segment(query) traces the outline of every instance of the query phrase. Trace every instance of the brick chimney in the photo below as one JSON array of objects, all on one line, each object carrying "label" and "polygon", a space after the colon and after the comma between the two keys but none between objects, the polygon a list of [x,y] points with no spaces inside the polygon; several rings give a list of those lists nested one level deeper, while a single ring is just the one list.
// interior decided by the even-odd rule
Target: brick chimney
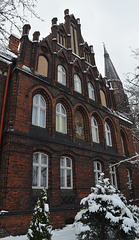
[{"label": "brick chimney", "polygon": [[39,39],[40,33],[39,31],[35,31],[33,34],[33,41],[37,41],[38,43]]},{"label": "brick chimney", "polygon": [[23,31],[22,35],[28,35],[31,28],[32,27],[28,24],[25,24],[23,27]]},{"label": "brick chimney", "polygon": [[10,35],[9,40],[9,45],[8,46],[9,50],[15,54],[17,54],[18,50],[18,46],[19,46],[20,39],[13,35]]}]

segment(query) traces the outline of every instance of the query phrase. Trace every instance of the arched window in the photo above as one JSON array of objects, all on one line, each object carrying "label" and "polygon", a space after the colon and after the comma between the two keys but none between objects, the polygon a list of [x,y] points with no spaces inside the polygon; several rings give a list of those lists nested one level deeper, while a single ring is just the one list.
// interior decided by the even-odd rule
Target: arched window
[{"label": "arched window", "polygon": [[58,82],[66,86],[66,72],[65,68],[61,65],[58,65]]},{"label": "arched window", "polygon": [[38,94],[34,96],[33,99],[33,103],[32,118],[32,124],[38,126],[42,127],[46,127],[46,103],[43,97],[41,96],[43,95]]},{"label": "arched window", "polygon": [[107,146],[112,146],[111,132],[110,128],[107,122],[105,122],[105,128],[106,142]]},{"label": "arched window", "polygon": [[117,181],[116,172],[115,165],[114,167],[111,163],[110,166],[110,175],[111,185],[115,187],[116,189],[117,187]]},{"label": "arched window", "polygon": [[99,133],[98,124],[95,118],[93,117],[91,118],[91,122],[92,136],[92,141],[98,143],[99,143]]},{"label": "arched window", "polygon": [[74,90],[80,93],[82,93],[81,82],[81,81],[80,77],[76,74],[74,74]]},{"label": "arched window", "polygon": [[98,182],[98,180],[100,176],[100,174],[102,171],[102,166],[100,162],[96,161],[94,161],[94,174],[95,186]]},{"label": "arched window", "polygon": [[39,56],[38,63],[38,67],[37,72],[42,75],[46,77],[48,76],[48,63],[47,59],[43,56]]},{"label": "arched window", "polygon": [[101,89],[100,91],[100,95],[101,101],[102,106],[107,107],[105,94],[104,93]]},{"label": "arched window", "polygon": [[71,189],[73,187],[72,172],[72,160],[70,158],[63,156],[60,159],[60,187],[63,189]]},{"label": "arched window", "polygon": [[67,118],[66,111],[64,107],[61,103],[58,103],[56,106],[56,131],[63,133],[65,133],[66,135],[67,131]]},{"label": "arched window", "polygon": [[95,96],[94,89],[93,85],[89,82],[88,84],[88,88],[89,98],[95,101]]},{"label": "arched window", "polygon": [[128,156],[128,152],[127,147],[126,138],[124,133],[121,129],[121,139],[122,147],[123,155],[124,155]]},{"label": "arched window", "polygon": [[48,156],[46,154],[38,152],[35,152],[33,155],[33,166],[32,183],[32,187],[35,188],[44,188],[44,187],[48,188]]}]

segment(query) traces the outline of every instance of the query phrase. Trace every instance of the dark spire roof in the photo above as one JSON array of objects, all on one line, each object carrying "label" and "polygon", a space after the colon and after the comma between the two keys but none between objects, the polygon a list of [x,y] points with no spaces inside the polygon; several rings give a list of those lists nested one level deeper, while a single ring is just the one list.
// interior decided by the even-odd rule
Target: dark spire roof
[{"label": "dark spire roof", "polygon": [[106,75],[107,79],[114,80],[120,80],[120,79],[111,60],[109,55],[105,47],[105,44],[103,44],[104,48],[104,57],[105,71],[105,77]]}]

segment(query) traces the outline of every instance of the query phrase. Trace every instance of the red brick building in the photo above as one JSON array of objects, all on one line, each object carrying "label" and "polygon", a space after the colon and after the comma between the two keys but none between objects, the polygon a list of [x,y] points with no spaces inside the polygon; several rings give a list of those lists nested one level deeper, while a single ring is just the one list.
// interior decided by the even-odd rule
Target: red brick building
[{"label": "red brick building", "polygon": [[[118,188],[124,193],[128,200],[132,200],[135,204],[139,196],[139,180],[137,168],[128,163],[121,164],[117,168],[112,165],[126,158],[130,158],[135,154],[133,144],[131,127],[132,123],[119,112],[117,100],[119,95],[120,89],[122,89],[123,105],[125,111],[127,98],[124,92],[120,79],[115,79],[109,76],[114,67],[109,63],[111,62],[108,54],[104,47],[107,69],[107,78],[102,77],[97,68],[94,55],[93,46],[89,46],[84,40],[81,33],[80,24],[80,20],[69,14],[69,10],[65,10],[65,23],[57,25],[57,18],[52,19],[51,33],[43,40],[39,42],[39,32],[34,32],[32,42],[28,36],[31,25],[24,25],[21,40],[14,36],[10,36],[9,50],[0,52],[0,112],[1,116],[0,137],[0,236],[12,234],[25,234],[31,217],[34,205],[43,187],[47,188],[51,217],[51,223],[54,228],[63,226],[64,224],[73,220],[76,213],[80,207],[79,204],[81,199],[85,196],[90,193],[90,189],[97,182],[100,172],[103,171],[106,177],[110,178],[111,184]],[[115,83],[119,88],[119,92],[115,93]]]}]

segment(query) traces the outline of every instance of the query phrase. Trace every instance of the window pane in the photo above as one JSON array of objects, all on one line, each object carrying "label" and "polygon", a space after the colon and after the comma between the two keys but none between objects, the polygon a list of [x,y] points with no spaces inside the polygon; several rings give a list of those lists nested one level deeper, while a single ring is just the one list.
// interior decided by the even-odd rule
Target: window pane
[{"label": "window pane", "polygon": [[56,119],[56,131],[59,131],[59,116],[57,114]]},{"label": "window pane", "polygon": [[66,133],[66,121],[65,117],[62,117],[61,119],[62,121],[61,125],[62,123],[61,129],[62,127],[62,132],[65,133]]},{"label": "window pane", "polygon": [[71,170],[67,170],[67,187],[71,187]]},{"label": "window pane", "polygon": [[33,106],[32,120],[32,124],[38,125],[37,124],[37,108]]},{"label": "window pane", "polygon": [[47,156],[45,154],[41,154],[41,163],[43,164],[47,164]]},{"label": "window pane", "polygon": [[71,160],[68,158],[66,158],[66,165],[67,167],[71,167]]},{"label": "window pane", "polygon": [[60,185],[61,187],[65,187],[65,173],[64,175],[65,170],[63,169],[61,169],[60,172]]},{"label": "window pane", "polygon": [[45,107],[45,101],[43,97],[41,95],[40,98],[40,105],[43,107]]},{"label": "window pane", "polygon": [[65,160],[62,156],[60,159],[60,166],[65,166]]},{"label": "window pane", "polygon": [[45,110],[44,109],[40,109],[40,117],[39,121],[40,119],[39,125],[43,127],[45,127]]},{"label": "window pane", "polygon": [[47,177],[47,168],[43,167],[41,167],[41,187],[47,186],[47,181],[46,183]]},{"label": "window pane", "polygon": [[36,152],[33,156],[33,163],[38,163],[39,161],[39,154],[37,153]]},{"label": "window pane", "polygon": [[33,98],[33,102],[34,104],[38,104],[39,99],[39,95],[35,95]]},{"label": "window pane", "polygon": [[39,174],[38,172],[39,168],[35,166],[33,166],[33,170],[32,183],[33,186],[38,186],[37,182]]},{"label": "window pane", "polygon": [[56,111],[59,112],[60,112],[60,104],[57,104],[56,107]]},{"label": "window pane", "polygon": [[61,103],[61,112],[62,114],[66,114],[66,112],[64,107]]}]

